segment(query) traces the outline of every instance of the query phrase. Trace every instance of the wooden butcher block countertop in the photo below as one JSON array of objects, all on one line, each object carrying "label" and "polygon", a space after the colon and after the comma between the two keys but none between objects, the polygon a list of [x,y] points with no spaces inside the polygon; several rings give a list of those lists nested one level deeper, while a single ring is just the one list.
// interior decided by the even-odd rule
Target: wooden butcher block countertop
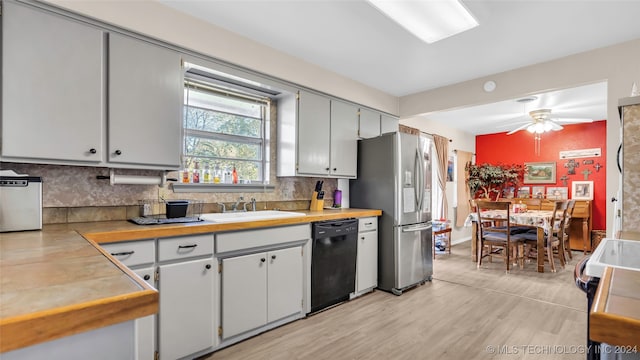
[{"label": "wooden butcher block countertop", "polygon": [[217,224],[209,222],[141,226],[125,221],[115,221],[51,225],[45,225],[42,231],[29,231],[9,233],[0,233],[0,353],[9,351],[157,313],[158,309],[158,292],[95,244],[154,238],[297,224],[326,220],[356,217],[381,216],[381,210],[353,209],[336,209],[317,212],[305,212],[306,216],[268,220]]},{"label": "wooden butcher block countertop", "polygon": [[590,336],[592,340],[618,346],[638,347],[636,351],[640,351],[640,272],[624,269],[607,267],[599,284],[590,315]]}]

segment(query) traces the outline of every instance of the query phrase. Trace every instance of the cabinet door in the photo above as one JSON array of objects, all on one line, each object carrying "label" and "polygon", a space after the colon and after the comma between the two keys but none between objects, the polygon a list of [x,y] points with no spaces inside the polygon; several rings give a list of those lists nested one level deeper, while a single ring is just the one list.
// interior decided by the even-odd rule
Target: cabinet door
[{"label": "cabinet door", "polygon": [[268,275],[267,279],[268,287],[268,295],[267,299],[268,309],[267,321],[271,322],[302,311],[303,285],[303,268],[302,247],[295,247],[274,251],[269,251],[267,259],[268,263]]},{"label": "cabinet door", "polygon": [[381,117],[381,124],[380,122],[381,134],[383,134],[393,132],[397,132],[399,128],[399,120],[396,118],[386,115],[382,114]]},{"label": "cabinet door", "polygon": [[378,273],[377,269],[378,255],[378,231],[371,231],[358,234],[357,265],[357,274],[356,293],[377,286],[377,277]]},{"label": "cabinet door", "polygon": [[2,156],[29,159],[47,159],[67,161],[100,162],[102,158],[102,124],[104,116],[103,55],[103,32],[75,21],[10,2],[3,2],[2,31]]},{"label": "cabinet door", "polygon": [[359,113],[359,129],[358,133],[359,137],[364,139],[369,138],[380,136],[380,117],[381,119],[380,113],[364,108],[360,108]]},{"label": "cabinet door", "polygon": [[159,353],[161,359],[177,359],[214,346],[213,312],[214,302],[213,258],[195,260],[159,266]]},{"label": "cabinet door", "polygon": [[[155,315],[150,315],[145,317],[136,319],[134,322],[135,333],[134,334],[135,338],[136,360],[144,360],[153,359],[156,348],[155,319]],[[136,274],[146,281],[150,285],[155,287],[154,278],[154,267],[147,267],[133,270]]]},{"label": "cabinet door", "polygon": [[325,175],[329,173],[330,165],[330,100],[325,97],[303,91],[300,91],[298,103],[298,127],[297,172],[301,174],[320,175]]},{"label": "cabinet door", "polygon": [[265,325],[267,321],[267,305],[266,301],[267,291],[267,253],[261,253],[229,258],[222,260],[222,318],[223,338],[228,338],[246,331]]},{"label": "cabinet door", "polygon": [[358,107],[342,102],[334,100],[331,103],[331,125],[330,132],[331,136],[330,159],[330,174],[335,176],[356,177],[357,173],[357,143],[358,121]]},{"label": "cabinet door", "polygon": [[178,53],[143,41],[115,34],[109,34],[109,146],[108,161],[116,163],[148,165],[169,168],[176,168],[180,166],[182,123],[181,113],[183,97],[181,58]]}]

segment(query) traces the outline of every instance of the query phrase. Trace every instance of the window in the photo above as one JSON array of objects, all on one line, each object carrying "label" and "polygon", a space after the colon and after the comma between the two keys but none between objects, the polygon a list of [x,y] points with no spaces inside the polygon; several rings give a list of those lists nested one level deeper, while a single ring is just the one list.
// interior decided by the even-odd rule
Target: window
[{"label": "window", "polygon": [[208,166],[212,173],[228,171],[235,167],[241,183],[246,182],[264,184],[269,182],[269,116],[270,99],[232,89],[190,78],[185,75],[184,98],[184,161],[187,168],[195,169],[196,163],[201,171]]}]

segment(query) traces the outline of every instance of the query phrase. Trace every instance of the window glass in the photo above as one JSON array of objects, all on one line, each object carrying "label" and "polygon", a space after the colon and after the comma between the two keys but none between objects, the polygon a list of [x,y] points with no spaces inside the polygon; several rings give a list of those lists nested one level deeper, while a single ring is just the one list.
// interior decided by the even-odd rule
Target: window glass
[{"label": "window glass", "polygon": [[207,165],[213,173],[217,170],[221,172],[228,171],[235,167],[240,179],[254,183],[267,183],[268,179],[265,155],[268,144],[268,123],[267,119],[269,99],[263,98],[192,82],[187,79],[185,83],[184,96],[184,160],[186,169],[194,169],[197,163],[201,172]]}]

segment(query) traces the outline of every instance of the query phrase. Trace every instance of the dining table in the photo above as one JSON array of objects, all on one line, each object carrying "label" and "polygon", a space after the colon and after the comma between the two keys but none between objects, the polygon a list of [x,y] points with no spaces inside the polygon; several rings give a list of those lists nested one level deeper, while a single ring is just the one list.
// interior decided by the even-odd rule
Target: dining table
[{"label": "dining table", "polygon": [[[551,227],[552,219],[554,215],[554,211],[550,210],[528,210],[521,212],[517,212],[509,211],[509,221],[512,225],[519,226],[529,226],[537,228],[537,271],[543,274],[544,270],[545,234],[552,230]],[[472,261],[477,262],[477,253],[478,239],[477,235],[478,229],[477,225],[478,215],[476,212],[472,212],[467,218],[464,225],[472,227],[472,244],[471,255]],[[496,218],[507,218],[507,210],[487,210],[489,217]]]}]

